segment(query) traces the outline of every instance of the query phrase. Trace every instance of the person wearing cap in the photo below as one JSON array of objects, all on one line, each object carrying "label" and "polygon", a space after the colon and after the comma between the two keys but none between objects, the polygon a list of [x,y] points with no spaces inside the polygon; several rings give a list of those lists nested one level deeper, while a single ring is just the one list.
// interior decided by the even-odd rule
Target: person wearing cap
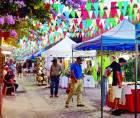
[{"label": "person wearing cap", "polygon": [[70,89],[67,100],[66,101],[65,107],[68,108],[69,106],[70,100],[71,102],[72,96],[76,93],[77,95],[77,105],[78,107],[82,107],[86,105],[82,104],[81,97],[82,99],[82,95],[83,81],[83,76],[81,64],[82,64],[82,59],[81,57],[77,57],[76,62],[72,63],[70,68],[71,74],[71,84]]},{"label": "person wearing cap", "polygon": [[119,62],[118,63],[115,61],[112,62],[110,66],[112,69],[113,75],[113,79],[112,83],[113,93],[114,105],[114,109],[112,111],[112,115],[115,115],[120,116],[121,114],[121,112],[118,107],[120,98],[121,98],[122,89],[122,85],[123,79],[121,67],[127,63],[127,61],[123,58],[119,58]]},{"label": "person wearing cap", "polygon": [[59,79],[62,72],[62,70],[61,66],[57,63],[57,59],[53,59],[52,62],[53,62],[51,66],[50,75],[51,80],[50,87],[50,95],[51,93],[50,97],[54,97],[52,96],[58,97],[58,93],[59,83]]}]

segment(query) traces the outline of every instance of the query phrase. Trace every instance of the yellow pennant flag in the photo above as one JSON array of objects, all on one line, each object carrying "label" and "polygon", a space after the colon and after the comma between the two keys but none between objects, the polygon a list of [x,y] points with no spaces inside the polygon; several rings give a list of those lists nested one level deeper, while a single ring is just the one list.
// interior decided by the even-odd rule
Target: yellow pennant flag
[{"label": "yellow pennant flag", "polygon": [[134,15],[137,16],[138,10],[138,8],[134,8]]},{"label": "yellow pennant flag", "polygon": [[78,10],[77,13],[78,18],[81,18],[81,11]]},{"label": "yellow pennant flag", "polygon": [[114,19],[117,25],[119,22],[119,18],[115,17],[117,18]]},{"label": "yellow pennant flag", "polygon": [[121,15],[121,13],[120,9],[117,9],[117,12],[119,19]]}]

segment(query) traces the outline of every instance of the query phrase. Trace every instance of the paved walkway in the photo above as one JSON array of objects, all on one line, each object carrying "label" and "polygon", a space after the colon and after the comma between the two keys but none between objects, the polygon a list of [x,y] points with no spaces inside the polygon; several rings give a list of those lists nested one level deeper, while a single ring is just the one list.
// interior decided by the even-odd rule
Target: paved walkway
[{"label": "paved walkway", "polygon": [[[100,90],[98,89],[86,89],[84,93],[84,98],[83,100],[86,105],[86,106],[82,108],[78,108],[76,105],[76,96],[74,97],[74,101],[71,105],[70,108],[65,108],[64,105],[67,96],[64,89],[60,89],[59,92],[59,98],[49,98],[49,89],[44,86],[37,86],[34,81],[33,77],[26,77],[22,78],[19,78],[18,83],[19,81],[20,86],[19,91],[16,96],[6,96],[4,100],[4,118],[100,118]],[[134,114],[122,114],[120,118],[134,118]],[[113,116],[108,112],[104,112],[104,118],[119,118],[117,117]],[[137,117],[140,118],[140,115]]]}]

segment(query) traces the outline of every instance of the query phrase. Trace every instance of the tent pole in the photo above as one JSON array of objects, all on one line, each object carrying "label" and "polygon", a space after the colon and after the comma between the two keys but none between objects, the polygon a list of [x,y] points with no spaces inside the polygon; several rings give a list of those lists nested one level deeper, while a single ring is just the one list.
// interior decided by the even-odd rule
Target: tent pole
[{"label": "tent pole", "polygon": [[102,38],[102,34],[101,37],[101,118],[103,118],[103,88],[102,84],[103,70],[103,51]]},{"label": "tent pole", "polygon": [[135,71],[136,69],[135,74],[135,118],[137,118],[137,86],[138,72],[138,42],[139,41],[135,40],[135,51],[136,55],[135,59],[136,57],[135,62]]},{"label": "tent pole", "polygon": [[73,61],[73,57],[74,55],[73,56],[74,51],[72,47],[72,64],[74,60]]}]

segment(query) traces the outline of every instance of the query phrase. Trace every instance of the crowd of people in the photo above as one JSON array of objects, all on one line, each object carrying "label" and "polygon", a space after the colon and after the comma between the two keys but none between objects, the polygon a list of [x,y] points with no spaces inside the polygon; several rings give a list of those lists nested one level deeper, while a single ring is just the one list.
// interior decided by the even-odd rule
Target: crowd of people
[{"label": "crowd of people", "polygon": [[[106,67],[103,78],[102,77],[101,86],[103,87],[104,93],[104,106],[106,106],[106,97],[107,93],[105,84],[108,77],[112,72],[112,79],[113,77],[112,85],[113,91],[114,107],[112,110],[112,115],[121,115],[121,113],[118,107],[119,101],[119,100],[121,97],[122,86],[123,78],[121,67],[127,63],[125,59],[123,58],[119,58],[118,61],[114,60],[112,62],[108,67]],[[65,107],[68,108],[73,95],[76,93],[77,97],[77,107],[83,107],[85,106],[82,101],[83,80],[84,79],[83,72],[81,64],[82,64],[82,59],[81,57],[77,57],[75,62],[74,62],[70,65],[70,69],[69,78],[71,79],[68,86],[67,91],[68,96],[66,102]],[[9,61],[4,64],[4,89],[5,87],[4,93],[6,90],[6,93],[4,94],[14,95],[18,87],[18,85],[15,79],[15,76],[21,77],[24,68],[24,64],[27,68],[30,68],[26,65],[30,65],[29,64],[25,64],[18,63],[16,64],[11,58]],[[52,60],[52,64],[50,70],[50,75],[49,79],[50,83],[50,98],[57,97],[59,97],[58,91],[59,87],[60,76],[62,73],[62,69],[61,65],[57,62],[57,59],[56,58]],[[36,73],[37,73],[37,71],[33,71]],[[37,67],[40,68],[40,66]],[[44,76],[45,75],[41,76],[44,77]]]}]

